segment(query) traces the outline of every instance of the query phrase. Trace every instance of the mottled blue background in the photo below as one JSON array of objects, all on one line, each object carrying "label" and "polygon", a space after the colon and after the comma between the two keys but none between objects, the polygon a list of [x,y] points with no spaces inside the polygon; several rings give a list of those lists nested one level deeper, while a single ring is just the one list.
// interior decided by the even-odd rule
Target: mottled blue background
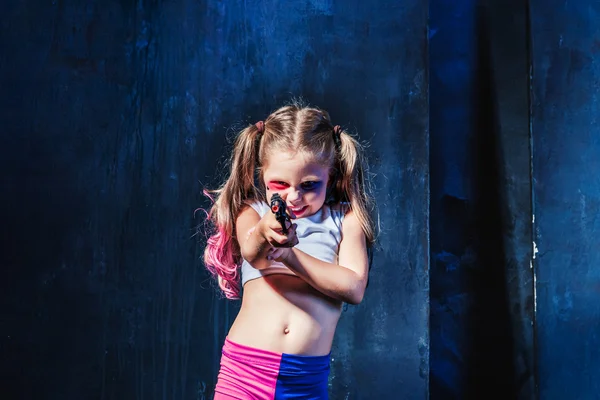
[{"label": "mottled blue background", "polygon": [[2,399],[210,399],[217,373],[222,341],[239,305],[219,299],[201,264],[202,236],[192,237],[201,219],[193,210],[209,206],[200,191],[206,186],[214,187],[223,178],[228,140],[238,126],[264,118],[269,112],[295,96],[330,110],[333,120],[370,142],[376,195],[381,208],[382,233],[365,302],[344,312],[333,351],[330,390],[333,399],[385,398],[391,395],[419,400],[428,392],[428,121],[427,4],[420,1],[266,1],[56,1],[1,3],[0,105],[3,248],[1,255],[4,313],[0,343],[2,347]]},{"label": "mottled blue background", "polygon": [[352,0],[117,2],[51,0],[43,3],[28,0],[0,4],[0,225],[2,229],[1,274],[0,363],[2,399],[210,399],[218,370],[221,344],[240,304],[220,299],[200,260],[204,237],[194,235],[202,219],[194,210],[209,205],[200,192],[224,179],[228,142],[237,128],[262,118],[295,96],[330,110],[333,120],[368,140],[382,232],[365,301],[344,311],[333,350],[330,387],[331,399],[530,399],[585,400],[598,398],[600,363],[600,277],[598,236],[600,147],[597,131],[600,36],[600,5],[590,0],[576,2],[500,0],[360,1]]},{"label": "mottled blue background", "polygon": [[536,356],[540,399],[594,399],[600,396],[600,246],[600,129],[598,125],[600,85],[600,3],[593,1],[568,2],[531,0],[531,13],[533,79],[532,116],[534,234],[536,257],[534,263],[536,275]]},{"label": "mottled blue background", "polygon": [[431,266],[430,271],[431,293],[430,337],[431,399],[483,399],[494,395],[504,399],[530,399],[534,397],[533,274],[531,268],[531,202],[528,94],[528,18],[526,1],[430,0],[430,107],[431,135],[430,169],[431,177]]}]

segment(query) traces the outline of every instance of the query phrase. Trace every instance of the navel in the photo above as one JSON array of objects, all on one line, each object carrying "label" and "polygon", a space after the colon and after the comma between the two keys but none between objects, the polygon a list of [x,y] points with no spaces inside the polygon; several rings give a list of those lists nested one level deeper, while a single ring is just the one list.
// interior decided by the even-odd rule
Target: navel
[{"label": "navel", "polygon": [[287,327],[285,327],[283,332],[287,335],[290,331],[291,330]]}]

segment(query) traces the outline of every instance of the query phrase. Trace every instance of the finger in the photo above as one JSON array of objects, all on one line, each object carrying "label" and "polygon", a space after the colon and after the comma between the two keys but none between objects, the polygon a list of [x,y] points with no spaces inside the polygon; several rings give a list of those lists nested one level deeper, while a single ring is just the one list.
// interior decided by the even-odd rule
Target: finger
[{"label": "finger", "polygon": [[[279,221],[275,220],[273,221],[275,222],[270,222],[269,224],[269,228],[273,231],[278,232],[284,231],[283,230],[282,224]],[[287,226],[286,224],[286,228],[287,230]]]},{"label": "finger", "polygon": [[268,219],[268,224],[267,224],[269,228],[274,230],[277,229],[281,229],[281,225],[279,221],[276,219],[274,215],[272,215],[272,217]]},{"label": "finger", "polygon": [[288,228],[288,232],[286,236],[290,239],[296,236],[297,234],[297,226],[296,224],[293,224]]},{"label": "finger", "polygon": [[293,247],[299,243],[299,241],[296,235],[294,234],[287,237],[286,247]]},{"label": "finger", "polygon": [[272,245],[275,247],[285,247],[289,239],[286,235],[282,235],[277,233],[272,234],[272,239],[274,242]]},{"label": "finger", "polygon": [[298,238],[294,235],[290,237],[289,236],[287,244],[289,246],[287,247],[292,247],[296,246],[299,242]]},{"label": "finger", "polygon": [[286,211],[288,215],[291,219],[296,219],[296,216],[291,209],[287,208]]}]

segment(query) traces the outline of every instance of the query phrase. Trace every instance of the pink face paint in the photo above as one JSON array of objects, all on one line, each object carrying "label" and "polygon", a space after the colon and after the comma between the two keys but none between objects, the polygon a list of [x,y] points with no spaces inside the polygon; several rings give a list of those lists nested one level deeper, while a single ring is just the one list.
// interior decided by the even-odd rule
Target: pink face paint
[{"label": "pink face paint", "polygon": [[269,182],[268,186],[269,190],[284,190],[288,188],[290,186],[282,182]]}]

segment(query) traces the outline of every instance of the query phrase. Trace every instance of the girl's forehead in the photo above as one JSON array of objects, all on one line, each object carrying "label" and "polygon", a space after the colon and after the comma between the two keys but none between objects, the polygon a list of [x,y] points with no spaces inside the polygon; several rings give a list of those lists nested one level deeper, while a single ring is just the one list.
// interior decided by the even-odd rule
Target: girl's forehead
[{"label": "girl's forehead", "polygon": [[307,156],[306,154],[294,152],[275,152],[270,154],[263,170],[265,177],[270,176],[284,176],[297,177],[302,176],[315,175],[318,177],[328,176],[330,168],[329,167],[318,162],[312,157]]}]

